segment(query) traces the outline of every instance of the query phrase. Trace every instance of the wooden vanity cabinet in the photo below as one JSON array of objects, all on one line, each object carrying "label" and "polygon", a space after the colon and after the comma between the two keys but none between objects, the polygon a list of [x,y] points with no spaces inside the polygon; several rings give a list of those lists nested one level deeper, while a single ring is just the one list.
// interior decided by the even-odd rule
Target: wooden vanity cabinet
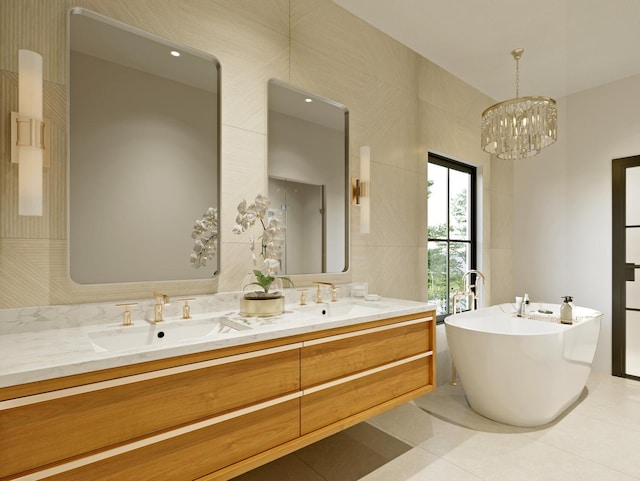
[{"label": "wooden vanity cabinet", "polygon": [[170,480],[179,481],[192,480],[212,471],[220,469],[296,438],[299,436],[299,399],[294,399],[262,409],[237,416],[219,423],[199,427],[189,432],[165,439],[160,436],[153,442],[135,449],[120,453],[116,450],[108,451],[108,456],[71,470],[45,478],[50,481],[110,481],[117,480],[154,481]]},{"label": "wooden vanity cabinet", "polygon": [[82,480],[134,479],[139,480],[222,480],[231,478],[429,391],[435,387],[435,313],[429,312],[285,338],[248,345],[230,355],[213,351],[211,359],[192,362],[192,358],[175,358],[170,367],[146,371],[142,369],[131,375],[110,377],[104,374],[98,382],[71,386],[68,378],[61,381],[63,388],[51,390],[51,381],[45,382],[43,392],[0,401],[0,481],[21,479]]},{"label": "wooden vanity cabinet", "polygon": [[430,319],[418,318],[303,342],[301,361],[301,381],[303,392],[301,403],[301,432],[305,434],[339,421],[401,395],[431,384],[433,380],[430,365],[433,358],[431,332],[432,323]]},{"label": "wooden vanity cabinet", "polygon": [[268,351],[255,353],[251,356],[235,356],[109,381],[1,403],[4,407],[0,412],[0,477],[28,470],[144,436],[253,404],[257,400],[268,399],[299,391],[299,352],[296,347],[279,352]]},{"label": "wooden vanity cabinet", "polygon": [[380,326],[304,341],[301,356],[301,384],[304,389],[384,365],[422,353],[426,353],[432,350],[430,335],[431,320],[418,318]]}]

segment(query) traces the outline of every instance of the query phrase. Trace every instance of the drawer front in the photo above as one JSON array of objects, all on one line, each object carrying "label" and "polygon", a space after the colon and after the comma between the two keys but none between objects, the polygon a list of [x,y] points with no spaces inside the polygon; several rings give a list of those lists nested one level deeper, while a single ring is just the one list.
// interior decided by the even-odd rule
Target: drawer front
[{"label": "drawer front", "polygon": [[64,396],[11,408],[13,401],[0,402],[0,477],[34,468],[182,424],[213,416],[219,413],[299,390],[299,349],[292,349],[195,369],[191,364],[188,371],[162,375],[163,370],[153,374],[154,378],[99,389],[89,385],[93,391],[66,396],[65,390],[52,393]]},{"label": "drawer front", "polygon": [[430,377],[431,370],[432,356],[428,356],[333,386],[324,389],[320,386],[310,394],[304,394],[301,400],[301,431],[303,435],[331,424],[390,400],[401,395],[433,383]]},{"label": "drawer front", "polygon": [[402,323],[397,327],[393,325],[350,333],[345,335],[326,338],[304,343],[301,355],[301,382],[303,388],[316,385],[389,363],[421,353],[427,352],[432,349],[430,331],[433,327],[430,320],[421,319]]},{"label": "drawer front", "polygon": [[43,478],[50,481],[102,481],[125,480],[148,481],[183,481],[197,478],[294,439],[299,436],[299,398],[279,404],[194,431],[98,461],[81,467]]}]

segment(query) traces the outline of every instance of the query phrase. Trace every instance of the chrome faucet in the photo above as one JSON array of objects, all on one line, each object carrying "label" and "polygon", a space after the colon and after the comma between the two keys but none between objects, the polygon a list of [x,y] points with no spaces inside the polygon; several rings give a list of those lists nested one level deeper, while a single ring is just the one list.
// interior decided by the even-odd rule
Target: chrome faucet
[{"label": "chrome faucet", "polygon": [[316,299],[315,303],[321,303],[323,302],[321,290],[321,286],[325,285],[330,287],[331,295],[331,301],[336,303],[337,299],[337,290],[336,285],[330,282],[315,281],[312,283],[317,285]]},{"label": "chrome faucet", "polygon": [[463,285],[464,293],[470,296],[471,302],[470,310],[476,310],[477,298],[478,298],[476,289],[478,284],[469,284],[471,281],[471,275],[474,274],[476,275],[476,283],[479,276],[482,280],[482,284],[484,285],[486,281],[484,274],[477,270],[473,269],[466,272],[463,276]]},{"label": "chrome faucet", "polygon": [[156,292],[152,293],[155,297],[154,313],[154,317],[153,322],[155,323],[159,323],[163,322],[163,305],[170,305],[170,300],[167,295]]},{"label": "chrome faucet", "polygon": [[474,274],[482,279],[482,284],[484,284],[486,279],[484,275],[480,271],[473,269],[464,273],[462,278],[463,286],[463,292],[458,291],[453,296],[453,314],[457,314],[457,305],[458,299],[466,299],[470,300],[469,310],[475,310],[477,307],[477,302],[478,296],[476,284],[470,284],[471,280],[471,275]]}]

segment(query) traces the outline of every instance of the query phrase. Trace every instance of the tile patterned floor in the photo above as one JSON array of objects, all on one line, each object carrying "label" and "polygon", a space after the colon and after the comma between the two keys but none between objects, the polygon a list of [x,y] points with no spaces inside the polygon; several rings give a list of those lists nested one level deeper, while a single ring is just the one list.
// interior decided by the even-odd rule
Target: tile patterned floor
[{"label": "tile patterned floor", "polygon": [[503,425],[481,417],[468,407],[461,387],[445,385],[431,393],[262,467],[238,477],[234,481],[518,481],[629,481],[640,480],[640,382],[593,374],[589,380],[586,391],[573,408],[551,424],[538,428],[520,428]]}]

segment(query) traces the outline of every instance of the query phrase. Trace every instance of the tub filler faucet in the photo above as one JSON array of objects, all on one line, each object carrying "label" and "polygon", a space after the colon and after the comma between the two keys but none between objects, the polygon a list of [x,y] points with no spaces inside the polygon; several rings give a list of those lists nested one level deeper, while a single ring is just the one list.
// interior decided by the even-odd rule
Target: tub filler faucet
[{"label": "tub filler faucet", "polygon": [[[467,299],[469,303],[468,310],[473,311],[477,309],[478,294],[477,287],[478,278],[482,279],[482,284],[484,285],[486,281],[484,274],[477,270],[473,269],[464,273],[462,277],[463,287],[463,292],[458,291],[453,296],[453,312],[454,316],[458,312],[457,307],[458,299]],[[452,370],[451,385],[457,385],[457,374],[455,366],[452,359]],[[475,283],[472,284],[472,275],[476,275]]]},{"label": "tub filler faucet", "polygon": [[476,276],[475,282],[478,283],[478,276],[482,281],[482,285],[484,285],[486,281],[484,274],[477,270],[473,269],[466,272],[463,276],[463,287],[465,291],[471,298],[471,303],[470,310],[474,310],[477,309],[477,284],[470,284],[471,282],[471,276],[475,274]]}]

